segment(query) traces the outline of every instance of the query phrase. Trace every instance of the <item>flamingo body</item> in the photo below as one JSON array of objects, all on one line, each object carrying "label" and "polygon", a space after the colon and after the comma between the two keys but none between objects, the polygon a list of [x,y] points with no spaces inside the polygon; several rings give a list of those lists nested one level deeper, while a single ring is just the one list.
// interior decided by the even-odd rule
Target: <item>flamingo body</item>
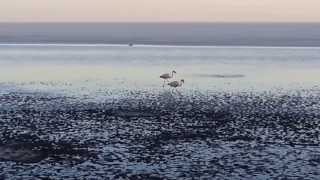
[{"label": "flamingo body", "polygon": [[169,73],[165,73],[167,74],[163,74],[159,77],[166,80],[172,78],[172,75],[171,77]]},{"label": "flamingo body", "polygon": [[183,78],[179,83],[179,81],[175,81],[168,83],[169,86],[174,88],[181,87],[184,82]]},{"label": "flamingo body", "polygon": [[173,77],[176,72],[174,69],[171,74],[171,75],[168,73],[167,73],[160,75],[160,78],[163,79],[164,83],[163,81],[163,87],[164,87],[166,80],[168,82],[169,79],[173,78]]}]

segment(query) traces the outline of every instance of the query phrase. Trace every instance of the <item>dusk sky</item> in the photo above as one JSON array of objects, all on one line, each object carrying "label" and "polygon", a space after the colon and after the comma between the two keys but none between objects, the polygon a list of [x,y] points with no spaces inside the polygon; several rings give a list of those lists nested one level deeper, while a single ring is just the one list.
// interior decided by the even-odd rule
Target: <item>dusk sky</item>
[{"label": "dusk sky", "polygon": [[320,22],[320,0],[0,0],[0,21],[3,22],[160,22],[166,21],[195,22]]}]

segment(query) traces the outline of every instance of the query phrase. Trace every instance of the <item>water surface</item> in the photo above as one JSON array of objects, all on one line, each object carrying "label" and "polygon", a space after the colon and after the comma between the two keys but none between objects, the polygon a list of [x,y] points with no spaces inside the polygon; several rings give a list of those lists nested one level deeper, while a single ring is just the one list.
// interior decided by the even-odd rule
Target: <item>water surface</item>
[{"label": "water surface", "polygon": [[[320,157],[319,143],[320,125],[320,91],[318,87],[320,74],[320,49],[316,47],[228,47],[170,46],[123,46],[91,44],[1,44],[0,51],[0,149],[5,153],[0,153],[0,179],[75,179],[81,177],[88,179],[228,179],[319,179]],[[162,81],[158,75],[173,70],[177,71],[177,80],[184,78],[186,83],[176,92],[172,92],[168,87],[162,88]]]},{"label": "water surface", "polygon": [[182,45],[186,46],[195,45],[222,46],[297,46],[303,47],[304,46],[320,47],[320,23],[0,23],[0,43],[55,43],[96,44],[127,44],[131,43],[136,44],[163,45]]},{"label": "water surface", "polygon": [[62,45],[56,44],[47,45],[40,44],[36,45],[0,45],[0,83],[5,84],[13,83],[17,86],[24,88],[39,88],[77,92],[85,91],[94,93],[112,89],[143,90],[162,90],[162,80],[158,77],[163,73],[168,73],[175,69],[178,73],[174,80],[185,79],[184,90],[218,91],[263,91],[275,89],[310,89],[318,86],[320,73],[320,49],[315,47],[206,47],[157,46],[136,46],[132,47],[126,46],[98,45]]}]

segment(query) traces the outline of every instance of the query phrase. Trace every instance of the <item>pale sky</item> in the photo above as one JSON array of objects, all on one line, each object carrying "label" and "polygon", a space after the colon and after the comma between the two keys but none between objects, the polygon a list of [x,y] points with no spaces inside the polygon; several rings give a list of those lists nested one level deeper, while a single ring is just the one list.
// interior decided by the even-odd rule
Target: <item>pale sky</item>
[{"label": "pale sky", "polygon": [[196,21],[201,22],[320,22],[320,0],[0,0],[0,22],[160,22],[175,21],[184,22],[192,22]]}]

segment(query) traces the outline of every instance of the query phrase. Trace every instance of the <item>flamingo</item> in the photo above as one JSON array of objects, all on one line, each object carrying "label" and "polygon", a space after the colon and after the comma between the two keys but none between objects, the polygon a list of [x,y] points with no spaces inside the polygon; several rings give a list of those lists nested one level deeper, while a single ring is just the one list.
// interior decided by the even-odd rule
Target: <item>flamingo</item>
[{"label": "flamingo", "polygon": [[179,81],[175,81],[168,83],[169,86],[174,88],[181,87],[185,81],[183,80],[185,79],[181,79],[179,83]]},{"label": "flamingo", "polygon": [[171,75],[168,73],[167,73],[160,75],[160,78],[164,80],[163,84],[163,88],[164,86],[166,81],[167,81],[172,78],[173,78],[174,74],[176,74],[176,72],[174,69],[171,74]]}]

